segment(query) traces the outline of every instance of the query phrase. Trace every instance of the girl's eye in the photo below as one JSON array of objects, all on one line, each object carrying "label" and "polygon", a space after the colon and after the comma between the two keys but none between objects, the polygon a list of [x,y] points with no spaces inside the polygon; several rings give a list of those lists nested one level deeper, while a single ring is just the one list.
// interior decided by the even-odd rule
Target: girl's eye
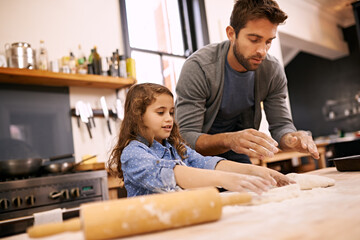
[{"label": "girl's eye", "polygon": [[162,115],[165,113],[161,111],[162,112],[157,112],[157,114]]},{"label": "girl's eye", "polygon": [[174,112],[170,112],[170,115],[173,116],[174,116]]}]

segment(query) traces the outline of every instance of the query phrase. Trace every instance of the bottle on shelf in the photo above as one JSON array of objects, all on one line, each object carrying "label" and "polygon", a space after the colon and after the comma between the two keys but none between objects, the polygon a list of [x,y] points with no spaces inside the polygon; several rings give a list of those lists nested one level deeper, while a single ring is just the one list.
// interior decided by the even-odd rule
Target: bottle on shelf
[{"label": "bottle on shelf", "polygon": [[120,72],[119,76],[123,78],[126,78],[127,77],[126,60],[124,55],[122,55],[120,56],[119,67],[119,72]]},{"label": "bottle on shelf", "polygon": [[94,50],[95,49],[91,49],[91,52],[88,58],[88,62],[87,67],[88,71],[86,72],[89,74],[94,74],[93,60]]},{"label": "bottle on shelf", "polygon": [[76,60],[74,55],[73,52],[70,52],[69,64],[70,72],[70,73],[75,74],[76,72],[76,67],[77,69],[76,64]]},{"label": "bottle on shelf", "polygon": [[111,65],[111,76],[116,77],[120,76],[119,75],[119,58],[117,52],[115,52],[117,51],[113,52],[113,55],[111,59],[112,64]]},{"label": "bottle on shelf", "polygon": [[93,55],[92,65],[93,65],[94,74],[99,75],[101,75],[102,70],[101,67],[101,58],[97,51],[96,45],[94,48]]},{"label": "bottle on shelf", "polygon": [[48,69],[49,64],[48,63],[48,54],[47,50],[45,46],[44,40],[40,40],[40,45],[38,53],[37,66],[38,69],[47,71]]},{"label": "bottle on shelf", "polygon": [[82,74],[86,74],[87,72],[87,66],[86,57],[83,51],[82,50],[80,43],[78,46],[77,67],[77,73]]},{"label": "bottle on shelf", "polygon": [[109,66],[109,60],[107,56],[106,58],[104,57],[102,58],[101,59],[101,75],[106,76],[108,76]]},{"label": "bottle on shelf", "polygon": [[126,63],[127,77],[129,77],[135,79],[136,79],[136,75],[135,60],[132,58],[128,58],[126,59]]}]

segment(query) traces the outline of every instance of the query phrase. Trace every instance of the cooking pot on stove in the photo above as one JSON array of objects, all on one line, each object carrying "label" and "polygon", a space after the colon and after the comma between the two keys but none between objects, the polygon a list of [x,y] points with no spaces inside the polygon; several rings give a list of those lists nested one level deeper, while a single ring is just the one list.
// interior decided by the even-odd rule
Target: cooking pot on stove
[{"label": "cooking pot on stove", "polygon": [[[88,157],[77,163],[70,162],[52,163],[45,165],[41,168],[46,172],[53,173],[63,173],[70,172],[77,169],[76,168],[76,167],[83,163],[96,157],[96,155],[94,155],[89,157]],[[50,161],[54,161],[56,159],[54,159]]]},{"label": "cooking pot on stove", "polygon": [[16,68],[20,68],[35,69],[36,62],[35,57],[35,50],[32,49],[29,43],[23,42],[17,42],[15,43],[9,44],[5,44],[6,55],[7,63],[8,67]]},{"label": "cooking pot on stove", "polygon": [[[67,154],[65,155],[61,155],[48,158],[30,158],[32,157],[21,159],[12,159],[4,160],[0,161],[0,175],[3,176],[12,177],[16,177],[27,176],[39,173],[46,162],[69,158],[73,157],[73,154]],[[72,164],[67,162],[64,162],[60,163],[55,163],[60,165],[67,164]],[[61,167],[59,171],[60,173],[61,171]],[[68,170],[67,167],[66,170]]]}]

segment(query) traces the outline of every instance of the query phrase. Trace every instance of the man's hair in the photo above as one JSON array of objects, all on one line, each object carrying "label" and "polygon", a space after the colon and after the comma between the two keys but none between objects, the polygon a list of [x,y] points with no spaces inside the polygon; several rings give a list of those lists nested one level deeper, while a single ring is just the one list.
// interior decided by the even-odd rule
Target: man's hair
[{"label": "man's hair", "polygon": [[230,19],[230,25],[235,31],[236,37],[241,29],[245,27],[248,21],[258,19],[264,18],[268,19],[271,23],[275,24],[279,24],[284,23],[288,16],[281,10],[276,2],[272,0],[238,0],[234,5],[232,13]]}]

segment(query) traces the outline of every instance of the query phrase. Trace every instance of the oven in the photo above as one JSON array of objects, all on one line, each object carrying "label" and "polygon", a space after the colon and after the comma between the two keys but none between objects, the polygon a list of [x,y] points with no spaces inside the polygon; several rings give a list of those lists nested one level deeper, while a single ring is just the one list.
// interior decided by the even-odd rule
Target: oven
[{"label": "oven", "polygon": [[77,172],[62,174],[50,174],[43,176],[32,176],[22,179],[3,179],[0,183],[0,237],[2,237],[25,232],[28,227],[33,225],[34,219],[33,214],[58,208],[62,209],[63,215],[63,219],[79,216],[79,208],[80,204],[88,202],[108,200],[108,194],[107,173],[104,169],[99,171]]}]

